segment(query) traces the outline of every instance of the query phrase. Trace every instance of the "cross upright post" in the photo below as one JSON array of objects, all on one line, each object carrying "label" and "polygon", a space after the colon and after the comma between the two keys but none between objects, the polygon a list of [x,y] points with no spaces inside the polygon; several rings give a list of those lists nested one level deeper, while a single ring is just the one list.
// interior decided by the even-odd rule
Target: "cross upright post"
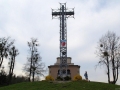
[{"label": "cross upright post", "polygon": [[60,76],[64,81],[64,77],[68,76],[67,71],[68,64],[67,63],[67,24],[66,26],[67,22],[66,24],[66,19],[70,17],[74,18],[74,8],[70,9],[66,9],[66,3],[60,3],[60,8],[58,9],[52,9],[52,18],[56,18],[60,19],[60,66],[59,64],[60,68],[60,71],[59,69],[58,76]]}]

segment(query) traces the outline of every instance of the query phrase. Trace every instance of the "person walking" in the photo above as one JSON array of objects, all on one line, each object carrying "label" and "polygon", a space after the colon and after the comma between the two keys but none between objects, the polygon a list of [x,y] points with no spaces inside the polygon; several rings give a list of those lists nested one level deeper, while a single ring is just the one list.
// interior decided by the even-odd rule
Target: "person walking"
[{"label": "person walking", "polygon": [[84,75],[86,80],[88,81],[88,75],[86,70]]}]

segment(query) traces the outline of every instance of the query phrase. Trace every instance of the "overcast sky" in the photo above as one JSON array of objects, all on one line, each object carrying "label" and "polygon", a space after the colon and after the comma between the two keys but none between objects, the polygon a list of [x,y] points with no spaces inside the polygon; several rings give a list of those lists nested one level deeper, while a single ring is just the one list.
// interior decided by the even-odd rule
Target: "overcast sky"
[{"label": "overcast sky", "polygon": [[[15,74],[20,75],[25,75],[22,71],[23,63],[24,65],[27,61],[28,50],[27,41],[29,41],[33,37],[38,39],[40,45],[39,49],[42,60],[46,65],[46,67],[50,65],[52,65],[56,62],[56,58],[59,57],[59,29],[60,31],[59,24],[60,23],[59,19],[52,19],[52,14],[51,16],[52,11],[51,8],[56,9],[60,8],[59,2],[63,3],[67,2],[67,7],[70,8],[75,8],[75,19],[71,18],[67,19],[67,23],[68,55],[68,57],[72,57],[72,62],[76,65],[80,65],[80,73],[84,79],[84,72],[87,71],[88,73],[89,79],[92,81],[107,82],[107,76],[105,73],[105,67],[97,68],[95,71],[95,66],[100,58],[95,55],[96,48],[99,40],[108,30],[110,31],[114,31],[119,37],[120,35],[120,0],[59,0],[6,0],[0,0],[0,37],[6,37],[10,36],[12,38],[10,39],[15,39],[15,45],[18,49],[20,53],[16,58],[16,63],[14,71]],[[6,66],[8,62],[8,60],[4,60],[4,66]],[[120,75],[117,83],[120,84]]]}]

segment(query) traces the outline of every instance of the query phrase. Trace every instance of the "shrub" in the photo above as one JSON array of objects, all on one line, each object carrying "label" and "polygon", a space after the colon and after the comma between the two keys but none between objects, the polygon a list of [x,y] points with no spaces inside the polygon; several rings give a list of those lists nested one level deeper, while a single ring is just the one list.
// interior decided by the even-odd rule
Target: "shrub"
[{"label": "shrub", "polygon": [[82,80],[82,76],[81,76],[78,74],[74,76],[73,80],[75,81]]},{"label": "shrub", "polygon": [[[71,80],[71,77],[67,76],[65,77],[64,78],[65,81]],[[63,80],[63,77],[62,79],[59,75],[56,80],[61,81]]]},{"label": "shrub", "polygon": [[63,80],[59,75],[56,80],[60,81]]},{"label": "shrub", "polygon": [[67,76],[63,78],[65,79],[63,80],[67,80],[65,81],[70,80],[71,80],[71,77]]},{"label": "shrub", "polygon": [[51,76],[49,75],[45,77],[45,80],[50,81],[54,81],[54,78]]}]

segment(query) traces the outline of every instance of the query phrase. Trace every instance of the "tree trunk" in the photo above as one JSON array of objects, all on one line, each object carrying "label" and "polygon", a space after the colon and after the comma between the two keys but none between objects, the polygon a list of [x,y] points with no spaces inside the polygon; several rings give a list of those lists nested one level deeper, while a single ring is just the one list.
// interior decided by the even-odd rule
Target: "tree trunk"
[{"label": "tree trunk", "polygon": [[29,81],[30,83],[31,73],[31,66],[30,64],[30,70],[29,77]]},{"label": "tree trunk", "polygon": [[107,57],[107,62],[108,66],[107,64],[108,74],[107,72],[108,76],[108,83],[110,83],[110,73],[109,66],[108,55]]},{"label": "tree trunk", "polygon": [[3,56],[0,63],[0,68],[1,68],[3,60]]},{"label": "tree trunk", "polygon": [[109,65],[108,68],[108,83],[110,83],[110,76]]},{"label": "tree trunk", "polygon": [[35,62],[33,62],[33,80],[32,80],[34,83],[34,79],[35,71]]},{"label": "tree trunk", "polygon": [[10,65],[9,75],[9,79],[8,84],[12,83],[11,82],[12,75],[11,71],[12,67],[12,62],[11,60]]},{"label": "tree trunk", "polygon": [[117,70],[116,75],[115,84],[117,82],[118,78],[118,66],[119,68],[118,64],[118,60],[117,63],[116,72]]},{"label": "tree trunk", "polygon": [[116,78],[115,73],[116,70],[115,69],[114,57],[113,55],[112,63],[112,67],[113,71],[112,69],[113,73],[113,84],[115,84],[115,76]]},{"label": "tree trunk", "polygon": [[33,69],[33,76],[32,80],[34,83],[34,74],[35,74]]},{"label": "tree trunk", "polygon": [[14,55],[13,61],[13,65],[11,73],[13,74],[14,67],[15,63],[15,57]]},{"label": "tree trunk", "polygon": [[31,77],[31,75],[32,71],[31,73],[32,65],[32,61],[33,57],[32,59],[33,55],[33,47],[32,45],[31,54],[31,61],[30,70],[29,79],[29,83],[31,81],[30,79]]}]

